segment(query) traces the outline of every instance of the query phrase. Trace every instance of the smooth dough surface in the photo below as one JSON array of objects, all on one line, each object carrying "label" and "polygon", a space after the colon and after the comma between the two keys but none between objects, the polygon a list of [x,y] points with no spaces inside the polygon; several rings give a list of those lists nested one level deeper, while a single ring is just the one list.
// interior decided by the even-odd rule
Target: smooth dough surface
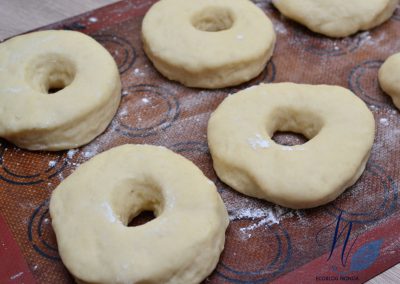
[{"label": "smooth dough surface", "polygon": [[382,89],[389,95],[390,95],[394,103],[399,110],[400,108],[400,52],[389,57],[382,66],[379,71],[379,82]]},{"label": "smooth dough surface", "polygon": [[271,22],[261,9],[248,0],[161,0],[152,6],[144,18],[142,26],[142,35],[144,50],[153,63],[157,70],[169,79],[178,81],[187,86],[205,88],[219,88],[236,85],[248,81],[261,73],[272,54],[275,42],[275,33]]},{"label": "smooth dough surface", "polygon": [[[216,173],[222,180],[233,188],[247,195],[267,200],[286,207],[295,208],[309,208],[318,206],[332,201],[357,180],[364,170],[374,140],[375,126],[373,115],[362,100],[350,91],[339,86],[315,85],[304,85],[288,83],[281,83],[256,86],[227,97],[211,116],[208,126],[208,141]],[[289,147],[277,144],[271,138],[276,131],[290,131],[302,134],[310,140],[303,144]]]},{"label": "smooth dough surface", "polygon": [[273,4],[283,15],[304,25],[313,31],[322,34],[332,37],[343,37],[348,36],[362,30],[368,30],[381,24],[390,18],[395,10],[399,0],[299,0],[272,0]]},{"label": "smooth dough surface", "polygon": [[[68,269],[80,283],[168,283],[181,284],[200,283],[215,268],[224,245],[225,231],[229,222],[227,212],[214,184],[190,161],[163,147],[143,145],[123,145],[104,152],[82,165],[56,188],[52,195],[50,203],[50,212],[61,258]],[[156,218],[143,225],[132,227],[126,227],[130,220],[145,210],[155,211]]]},{"label": "smooth dough surface", "polygon": [[[86,144],[103,132],[115,114],[120,101],[121,84],[118,70],[114,60],[107,50],[93,39],[81,33],[72,31],[41,31],[15,37],[0,44],[0,136],[12,142],[22,148],[33,150],[59,150],[73,148]],[[55,93],[49,93],[49,89],[64,88]]]}]

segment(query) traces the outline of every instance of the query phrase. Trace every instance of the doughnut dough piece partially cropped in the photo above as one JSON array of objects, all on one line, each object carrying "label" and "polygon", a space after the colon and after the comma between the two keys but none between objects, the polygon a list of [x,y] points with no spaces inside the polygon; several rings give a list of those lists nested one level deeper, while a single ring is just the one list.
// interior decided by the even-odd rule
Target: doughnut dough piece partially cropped
[{"label": "doughnut dough piece partially cropped", "polygon": [[397,0],[300,0],[272,0],[275,7],[285,16],[304,25],[314,32],[326,35],[332,37],[343,37],[351,35],[359,31],[363,31],[371,29],[381,24],[390,18],[394,12],[399,1]]},{"label": "doughnut dough piece partially cropped", "polygon": [[[214,184],[190,161],[163,147],[144,145],[123,145],[101,153],[82,165],[56,188],[50,200],[50,212],[61,258],[63,262],[79,283],[159,283],[182,284],[199,283],[210,274],[217,264],[220,254],[224,247],[225,233],[229,221],[227,212]],[[156,218],[143,225],[132,227],[126,225],[141,212],[146,210],[154,211]]]},{"label": "doughnut dough piece partially cropped", "polygon": [[399,110],[400,108],[400,52],[389,57],[381,67],[379,71],[379,82],[382,89],[389,95],[390,95],[394,103]]},{"label": "doughnut dough piece partially cropped", "polygon": [[121,86],[119,74],[115,61],[105,48],[88,36],[78,32],[70,31],[41,31],[15,37],[0,44],[0,136],[23,148],[31,150],[60,150],[74,148],[88,143],[105,130],[115,114],[119,104]]},{"label": "doughnut dough piece partially cropped", "polygon": [[158,71],[170,80],[174,80],[190,87],[208,88],[212,89],[237,85],[250,80],[261,73],[273,52],[275,41],[275,33],[271,22],[262,10],[248,0],[161,0],[152,6],[144,18],[142,26],[142,37],[144,50]]},{"label": "doughnut dough piece partially cropped", "polygon": [[[306,85],[287,83],[264,84],[244,90],[226,98],[211,116],[208,126],[208,141],[215,170],[220,179],[241,193],[266,200],[290,208],[310,208],[325,204],[335,199],[347,188],[354,184],[364,171],[374,139],[375,125],[373,115],[362,100],[348,90],[338,86],[316,85]],[[302,134],[310,140],[301,145],[285,146],[276,143],[271,139],[276,131],[288,131]]]}]

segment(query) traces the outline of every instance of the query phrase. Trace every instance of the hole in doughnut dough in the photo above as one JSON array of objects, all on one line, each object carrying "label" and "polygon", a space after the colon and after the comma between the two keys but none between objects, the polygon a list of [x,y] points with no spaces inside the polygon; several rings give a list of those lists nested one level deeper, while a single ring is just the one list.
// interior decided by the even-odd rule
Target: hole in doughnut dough
[{"label": "hole in doughnut dough", "polygon": [[309,112],[283,108],[274,112],[272,119],[272,123],[270,123],[270,129],[266,129],[274,142],[281,145],[288,146],[300,145],[305,143],[317,135],[321,129],[323,124],[322,119],[317,115],[311,112]]},{"label": "hole in doughnut dough", "polygon": [[59,54],[47,54],[38,57],[33,60],[28,66],[26,71],[26,75],[27,81],[31,84],[32,88],[42,93],[47,94],[53,94],[65,88],[72,83],[74,79],[76,74],[76,70],[75,66],[72,61]]},{"label": "hole in doughnut dough", "polygon": [[197,29],[202,31],[211,32],[216,32],[230,29],[233,25],[234,21],[234,17],[229,9],[221,7],[208,7],[196,13],[192,18],[192,25]]},{"label": "hole in doughnut dough", "polygon": [[146,211],[142,211],[140,214],[135,217],[129,222],[127,226],[129,227],[133,227],[142,225],[156,218],[154,211],[146,210]]},{"label": "hole in doughnut dough", "polygon": [[65,88],[65,86],[61,86],[63,87],[50,87],[47,92],[49,94],[53,94]]},{"label": "hole in doughnut dough", "polygon": [[145,178],[144,180],[136,179],[125,181],[117,186],[114,190],[113,198],[111,204],[113,204],[112,208],[115,210],[115,214],[126,227],[134,227],[146,224],[161,215],[164,209],[164,199],[161,188],[156,184]]},{"label": "hole in doughnut dough", "polygon": [[279,131],[275,132],[272,138],[272,140],[281,145],[288,146],[301,145],[310,140],[303,135],[298,133],[290,132],[284,132]]}]

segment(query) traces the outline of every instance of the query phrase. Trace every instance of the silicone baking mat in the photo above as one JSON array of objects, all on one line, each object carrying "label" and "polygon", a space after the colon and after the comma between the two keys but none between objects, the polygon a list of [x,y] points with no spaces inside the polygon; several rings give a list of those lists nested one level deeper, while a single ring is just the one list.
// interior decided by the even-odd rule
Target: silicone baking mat
[{"label": "silicone baking mat", "polygon": [[[192,160],[216,184],[230,214],[231,222],[227,232],[225,249],[215,270],[204,283],[266,283],[272,281],[279,283],[342,282],[364,282],[400,261],[400,217],[398,196],[400,155],[400,115],[387,95],[380,90],[377,80],[378,69],[388,56],[400,50],[400,7],[392,18],[380,27],[342,39],[330,39],[314,34],[297,24],[282,17],[269,1],[253,1],[273,20],[278,39],[274,55],[262,73],[252,81],[240,86],[212,91],[188,88],[166,79],[156,71],[143,52],[140,37],[141,22],[144,14],[155,1],[131,0],[122,2],[43,28],[77,30],[90,35],[106,47],[114,57],[119,67],[123,84],[122,100],[119,110],[106,132],[84,147],[61,152],[32,152],[20,149],[5,141],[0,141],[0,283],[70,283],[74,281],[60,261],[48,211],[49,196],[54,188],[81,164],[96,154],[118,145],[130,143],[163,145]],[[291,210],[241,195],[219,181],[213,170],[206,138],[207,121],[211,113],[226,96],[239,90],[263,82],[282,82],[286,81],[315,84],[334,84],[349,88],[368,104],[376,119],[376,140],[366,169],[359,181],[332,203],[312,210]],[[278,139],[283,143],[293,142],[297,137],[282,134]]]}]

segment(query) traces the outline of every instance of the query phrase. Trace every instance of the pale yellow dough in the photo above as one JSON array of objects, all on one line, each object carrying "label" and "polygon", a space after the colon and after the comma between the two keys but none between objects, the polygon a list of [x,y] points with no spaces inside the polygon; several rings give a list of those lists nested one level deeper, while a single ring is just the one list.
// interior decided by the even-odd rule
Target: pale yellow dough
[{"label": "pale yellow dough", "polygon": [[400,52],[389,57],[382,66],[379,71],[379,80],[381,88],[389,95],[390,95],[394,103],[399,110],[400,108]]},{"label": "pale yellow dough", "polygon": [[[33,150],[60,150],[78,147],[89,142],[104,131],[116,112],[120,101],[121,84],[117,66],[111,55],[98,43],[90,37],[78,32],[68,31],[41,31],[15,37],[0,44],[0,136],[12,142],[22,148]],[[56,93],[49,94],[48,90],[54,88],[64,88]]]},{"label": "pale yellow dough", "polygon": [[312,31],[332,37],[344,37],[355,33],[361,30],[365,31],[375,27],[381,24],[390,18],[395,10],[399,0],[272,0],[273,4],[283,15],[300,23],[306,26]]},{"label": "pale yellow dough", "polygon": [[144,50],[158,71],[169,79],[178,81],[187,86],[205,88],[219,88],[236,85],[248,81],[261,73],[272,54],[275,42],[275,34],[272,24],[263,11],[248,0],[161,0],[152,6],[144,18],[142,28],[142,35]]},{"label": "pale yellow dough", "polygon": [[[221,179],[233,188],[247,195],[267,200],[286,207],[295,208],[309,208],[318,206],[332,201],[357,180],[364,170],[374,140],[375,126],[373,115],[362,101],[354,94],[348,90],[338,86],[316,85],[318,86],[287,83],[280,83],[256,86],[227,97],[212,115],[208,125],[208,140],[215,170]],[[289,147],[277,144],[271,138],[276,131],[290,131],[302,134],[311,140],[303,144]]]},{"label": "pale yellow dough", "polygon": [[[112,283],[183,284],[200,283],[215,268],[224,245],[225,231],[229,222],[227,212],[214,184],[191,162],[179,155],[163,147],[143,145],[124,145],[107,151],[98,155],[81,166],[55,189],[50,200],[50,212],[61,258],[68,269],[80,283]],[[128,222],[144,210],[153,210],[157,217],[146,224],[134,227],[127,227]]]}]

